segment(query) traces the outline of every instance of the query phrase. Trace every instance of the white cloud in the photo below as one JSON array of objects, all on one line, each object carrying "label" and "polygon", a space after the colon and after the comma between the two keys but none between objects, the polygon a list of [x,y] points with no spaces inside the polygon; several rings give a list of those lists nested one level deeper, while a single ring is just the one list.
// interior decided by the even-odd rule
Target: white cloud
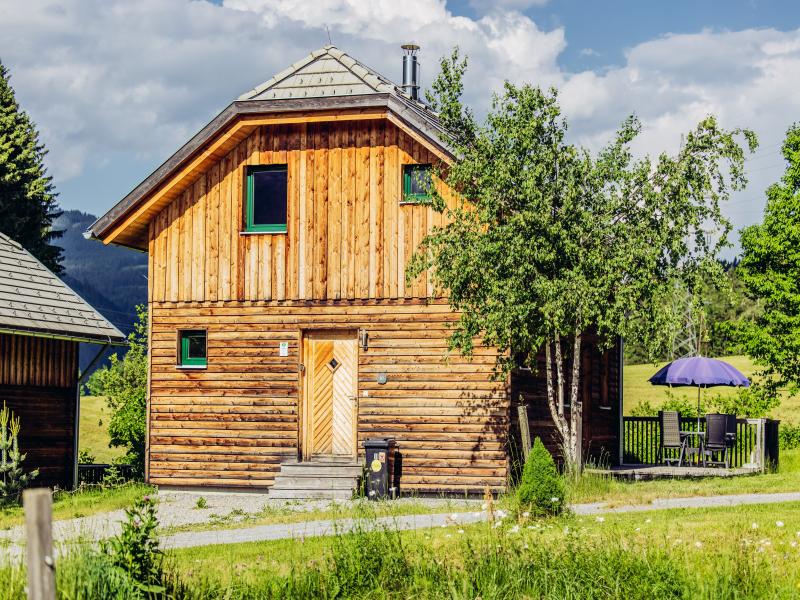
[{"label": "white cloud", "polygon": [[681,134],[708,113],[718,114],[725,126],[750,126],[760,134],[765,149],[753,162],[753,192],[740,198],[732,209],[738,225],[758,217],[763,188],[781,172],[775,152],[788,125],[800,117],[800,99],[795,89],[800,76],[800,31],[783,32],[767,29],[726,32],[702,31],[692,35],[669,35],[631,47],[622,66],[574,73],[565,71],[558,63],[569,33],[560,28],[545,31],[519,10],[538,2],[515,0],[499,2],[472,19],[452,14],[444,0],[315,0],[225,0],[222,6],[200,0],[64,0],[54,3],[25,0],[4,0],[0,6],[0,57],[11,70],[18,98],[38,124],[50,152],[48,163],[58,182],[81,177],[88,165],[130,156],[152,164],[168,156],[232,99],[328,41],[327,27],[335,44],[390,78],[400,78],[400,44],[413,39],[422,45],[423,84],[430,82],[436,71],[438,58],[458,44],[470,58],[466,99],[481,112],[504,79],[558,86],[573,138],[595,148],[608,141],[619,122],[634,110],[646,124],[639,148],[652,153],[677,148]]}]

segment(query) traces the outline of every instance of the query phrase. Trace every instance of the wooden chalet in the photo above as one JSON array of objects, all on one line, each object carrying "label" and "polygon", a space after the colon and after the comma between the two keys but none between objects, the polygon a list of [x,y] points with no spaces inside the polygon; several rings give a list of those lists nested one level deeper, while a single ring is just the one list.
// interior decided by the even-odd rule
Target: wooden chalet
[{"label": "wooden chalet", "polygon": [[[358,461],[365,438],[395,437],[402,455],[402,486],[405,491],[462,493],[505,488],[509,477],[512,398],[531,404],[531,430],[550,443],[553,437],[541,378],[526,373],[503,383],[490,380],[496,352],[479,346],[472,360],[446,354],[449,327],[456,318],[445,299],[437,296],[427,275],[407,282],[405,268],[424,235],[442,222],[442,216],[417,202],[431,164],[451,159],[435,114],[417,98],[415,80],[399,87],[331,45],[323,47],[237,99],[89,229],[87,236],[149,252],[150,370],[147,477],[155,485],[271,488],[281,470],[318,461]],[[616,458],[620,417],[618,348],[601,355],[585,345],[589,360],[584,375],[585,448]],[[405,59],[413,69],[413,48]]]},{"label": "wooden chalet", "polygon": [[34,484],[71,489],[76,482],[77,467],[79,404],[79,343],[100,344],[99,357],[107,345],[124,344],[125,338],[118,330],[15,241],[0,233],[0,407],[4,402],[21,421],[20,448],[27,456],[24,466],[27,471],[37,467],[40,473]]}]

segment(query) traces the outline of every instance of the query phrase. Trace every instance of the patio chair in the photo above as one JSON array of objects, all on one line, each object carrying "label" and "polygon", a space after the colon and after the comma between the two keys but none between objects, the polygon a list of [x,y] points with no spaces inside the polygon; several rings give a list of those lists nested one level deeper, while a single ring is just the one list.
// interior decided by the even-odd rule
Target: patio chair
[{"label": "patio chair", "polygon": [[[680,414],[676,411],[659,411],[661,442],[659,449],[659,453],[658,462],[668,464],[677,461],[678,466],[682,466],[686,448],[687,438],[681,434],[680,427]],[[665,457],[665,450],[679,450],[677,459],[673,456]]]},{"label": "patio chair", "polygon": [[[703,453],[703,466],[713,465],[714,466],[723,466],[729,468],[730,445],[728,433],[729,433],[729,419],[730,415],[724,414],[706,414],[706,432]],[[734,437],[735,435],[735,414],[734,416]],[[720,453],[723,455],[723,459],[719,460]]]}]

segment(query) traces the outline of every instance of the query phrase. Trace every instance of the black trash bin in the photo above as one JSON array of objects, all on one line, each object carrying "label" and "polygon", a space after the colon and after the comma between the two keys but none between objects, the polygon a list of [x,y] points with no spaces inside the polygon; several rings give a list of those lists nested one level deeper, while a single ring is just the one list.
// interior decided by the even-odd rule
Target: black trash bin
[{"label": "black trash bin", "polygon": [[367,497],[371,500],[376,500],[399,497],[400,486],[401,461],[395,440],[391,438],[367,439],[364,444],[366,458],[367,476],[366,489]]}]

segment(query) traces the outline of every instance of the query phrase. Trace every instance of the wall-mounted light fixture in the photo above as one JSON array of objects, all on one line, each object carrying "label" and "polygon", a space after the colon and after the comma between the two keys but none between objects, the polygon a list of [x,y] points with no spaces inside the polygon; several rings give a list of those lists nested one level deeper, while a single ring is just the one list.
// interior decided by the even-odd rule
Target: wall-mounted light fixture
[{"label": "wall-mounted light fixture", "polygon": [[363,351],[368,351],[368,334],[367,330],[363,329],[358,329],[358,342],[360,346]]}]

